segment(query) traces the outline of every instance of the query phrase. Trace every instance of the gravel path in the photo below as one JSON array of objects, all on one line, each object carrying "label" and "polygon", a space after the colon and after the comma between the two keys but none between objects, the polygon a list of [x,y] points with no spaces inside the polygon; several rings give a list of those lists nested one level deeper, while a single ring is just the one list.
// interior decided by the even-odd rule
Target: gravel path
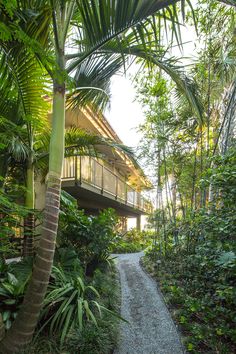
[{"label": "gravel path", "polygon": [[143,271],[139,264],[142,253],[117,255],[117,265],[120,275],[122,296],[121,315],[130,323],[121,322],[120,335],[117,351],[116,349],[115,354],[184,354],[177,331],[163,300],[157,289],[156,283]]}]

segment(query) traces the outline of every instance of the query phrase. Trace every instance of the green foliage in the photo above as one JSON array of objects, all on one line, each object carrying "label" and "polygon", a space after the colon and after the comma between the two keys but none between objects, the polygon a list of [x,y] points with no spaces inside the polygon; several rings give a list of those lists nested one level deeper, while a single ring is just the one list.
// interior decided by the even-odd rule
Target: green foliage
[{"label": "green foliage", "polygon": [[[90,353],[93,354],[110,354],[116,344],[119,322],[119,318],[110,314],[109,312],[103,311],[103,315],[102,318],[98,317],[97,322],[98,326],[96,327],[92,322],[86,323],[82,331],[73,332],[68,338],[66,345],[67,350],[72,354],[78,351],[84,354]],[[118,280],[114,265],[112,263],[111,266],[96,270],[91,284],[99,291],[100,297],[99,302],[105,307],[113,312],[118,312],[119,310],[120,295],[118,289]]]},{"label": "green foliage", "polygon": [[20,231],[22,227],[22,219],[28,214],[28,210],[19,203],[15,201],[21,196],[22,190],[19,186],[12,185],[10,189],[9,189],[7,193],[0,189],[0,258],[4,258],[17,254],[16,246],[14,243],[15,232],[16,230]]},{"label": "green foliage", "polygon": [[41,328],[41,330],[47,325],[49,328],[49,332],[52,336],[54,332],[60,333],[60,340],[62,344],[66,337],[71,330],[78,328],[82,331],[85,319],[93,322],[96,326],[97,324],[96,316],[92,308],[92,304],[101,312],[101,308],[97,301],[91,299],[95,297],[99,297],[97,290],[91,285],[86,286],[82,278],[78,276],[66,274],[63,270],[54,266],[51,277],[52,277],[51,281],[49,285],[46,297],[44,301],[44,306],[41,317],[45,323]]},{"label": "green foliage", "polygon": [[[119,319],[118,310],[118,297],[117,280],[114,266],[111,261],[109,268],[104,264],[100,270],[96,268],[93,278],[86,279],[75,249],[71,248],[58,248],[55,255],[53,271],[51,277],[43,309],[41,313],[39,325],[35,338],[30,346],[23,353],[30,353],[35,352],[46,353],[50,352],[59,353],[64,350],[72,354],[79,348],[82,352],[86,353],[86,348],[91,348],[91,352],[98,353],[102,351],[102,342],[104,346],[104,352],[109,353],[110,349],[114,347]],[[7,264],[2,261],[0,271],[0,309],[6,329],[10,328],[16,316],[23,299],[26,287],[31,276],[33,260],[30,257],[18,262]],[[46,336],[46,331],[48,331],[49,337]],[[57,340],[52,340],[54,336]]]},{"label": "green foliage", "polygon": [[143,250],[152,243],[153,233],[149,231],[139,231],[135,228],[132,229],[123,234],[119,234],[115,237],[111,247],[111,251],[114,253],[129,253],[138,252]]},{"label": "green foliage", "polygon": [[[65,339],[64,343],[61,343],[61,332],[55,331],[52,336],[48,336],[45,331],[36,334],[36,336],[32,342],[22,354],[40,353],[44,354],[51,353],[64,353],[73,354],[77,352],[87,354],[87,353],[102,354],[110,354],[116,343],[119,320],[117,316],[111,315],[111,313],[103,309],[102,314],[102,318],[100,315],[96,305],[92,307],[96,314],[96,323],[87,320],[85,312],[82,329],[78,325],[75,329],[71,329]],[[99,304],[105,308],[110,310],[114,314],[118,309],[119,298],[117,277],[114,265],[108,267],[104,266],[102,270],[97,269],[94,273],[93,279],[90,279],[89,284],[97,289],[100,295],[99,300]],[[94,292],[87,289],[88,293],[86,295],[89,299],[89,303],[91,304]],[[68,275],[66,272],[64,275],[68,280]],[[45,329],[49,327],[50,323],[47,323]]]},{"label": "green foliage", "polygon": [[66,247],[60,247],[56,248],[54,258],[54,265],[59,268],[62,268],[64,272],[68,272],[69,273],[73,272],[74,274],[81,275],[83,274],[83,271],[80,260],[79,261],[78,255],[74,247],[73,246],[70,246]]},{"label": "green foliage", "polygon": [[69,353],[74,354],[72,353],[78,352],[82,354],[110,354],[114,348],[116,343],[115,339],[117,327],[112,321],[107,320],[103,321],[104,320],[98,320],[98,327],[96,327],[91,323],[87,323],[81,332],[77,331],[78,332],[73,332],[68,336],[68,340],[66,345],[66,349]]},{"label": "green foliage", "polygon": [[78,210],[77,206],[73,204],[67,205],[63,202],[62,207],[62,211],[60,217],[59,232],[60,244],[72,245],[75,248],[81,263],[86,271],[86,273],[91,275],[97,266],[105,261],[107,261],[110,255],[110,246],[115,236],[114,229],[117,222],[117,218],[114,211],[111,209],[106,209],[97,216],[88,216],[84,214],[84,211]]},{"label": "green foliage", "polygon": [[[235,287],[236,261],[236,247],[235,243],[236,229],[236,192],[236,176],[235,172],[236,162],[236,149],[230,151],[224,156],[215,156],[213,168],[207,170],[205,176],[201,181],[202,187],[212,185],[214,197],[207,209],[200,209],[182,219],[176,220],[176,224],[170,223],[164,226],[158,235],[158,248],[150,250],[147,254],[146,262],[149,268],[157,277],[168,302],[173,309],[173,314],[176,320],[181,326],[185,339],[186,348],[192,353],[231,353],[235,351],[236,345],[235,319],[236,291]],[[162,237],[165,230],[166,238]]]},{"label": "green foliage", "polygon": [[24,294],[32,273],[32,267],[33,261],[31,257],[29,257],[19,262],[14,262],[7,264],[3,261],[1,261],[0,266],[0,312],[2,315],[4,324],[6,329],[9,329],[17,315],[20,306],[23,300]]}]

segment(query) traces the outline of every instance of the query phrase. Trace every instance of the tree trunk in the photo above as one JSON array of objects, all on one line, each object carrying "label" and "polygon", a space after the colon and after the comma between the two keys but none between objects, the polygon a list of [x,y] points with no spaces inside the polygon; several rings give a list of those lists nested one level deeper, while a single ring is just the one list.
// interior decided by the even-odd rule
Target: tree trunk
[{"label": "tree trunk", "polygon": [[54,83],[53,116],[53,121],[52,134],[50,144],[49,171],[47,180],[46,201],[42,234],[37,251],[32,277],[26,292],[23,303],[20,309],[16,319],[1,343],[0,353],[9,354],[16,353],[21,348],[31,341],[35,329],[46,292],[52,267],[55,248],[55,244],[57,231],[60,201],[61,179],[62,166],[64,153],[64,137],[65,115],[65,85]]},{"label": "tree trunk", "polygon": [[25,257],[29,256],[33,256],[34,252],[34,237],[35,223],[34,212],[30,213],[24,218],[24,232],[23,251],[23,256]]},{"label": "tree trunk", "polygon": [[33,256],[34,248],[34,226],[35,228],[34,215],[33,210],[35,206],[35,200],[34,179],[34,174],[33,157],[31,156],[30,155],[27,165],[26,187],[26,189],[25,207],[32,211],[24,218],[24,235],[23,252],[23,256]]}]

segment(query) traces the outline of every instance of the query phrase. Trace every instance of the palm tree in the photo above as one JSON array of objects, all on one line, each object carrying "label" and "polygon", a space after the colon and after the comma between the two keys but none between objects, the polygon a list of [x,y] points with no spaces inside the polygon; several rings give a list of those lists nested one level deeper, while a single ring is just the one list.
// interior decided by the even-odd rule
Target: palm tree
[{"label": "palm tree", "polygon": [[[35,204],[34,200],[35,188],[34,184],[35,180],[35,172],[44,178],[48,172],[48,151],[50,139],[50,128],[47,124],[45,128],[36,130],[33,142],[33,146],[30,145],[32,139],[28,139],[27,129],[24,125],[24,120],[22,119],[16,124],[8,116],[8,119],[2,117],[0,120],[0,134],[2,143],[4,148],[0,155],[0,162],[2,161],[2,167],[0,174],[5,180],[9,173],[12,176],[11,170],[17,165],[17,173],[23,175],[26,170],[25,187],[26,189],[24,206],[30,211],[24,219],[24,239],[23,256],[32,256],[34,251],[34,212]],[[134,158],[132,149],[129,148],[110,139],[87,132],[79,128],[72,127],[65,131],[65,156],[96,156],[104,157],[98,152],[97,148],[102,145],[121,150],[132,158]],[[28,203],[31,197],[32,202]],[[33,154],[30,153],[32,148]],[[29,169],[29,164],[32,167]],[[29,174],[31,178],[28,178]]]},{"label": "palm tree", "polygon": [[[101,1],[95,0],[52,0],[43,2],[35,0],[36,1],[16,1],[17,7],[11,6],[4,10],[4,18],[6,25],[12,24],[12,20],[17,20],[14,24],[14,40],[24,44],[26,48],[30,48],[29,52],[34,54],[37,59],[45,68],[52,79],[53,85],[52,129],[49,152],[49,168],[47,176],[46,205],[42,233],[35,261],[32,278],[27,290],[22,306],[12,327],[6,334],[1,343],[1,351],[5,353],[14,353],[31,340],[43,301],[50,276],[54,253],[58,222],[61,182],[61,176],[64,153],[65,100],[67,91],[70,87],[71,82],[75,83],[78,99],[83,96],[86,102],[86,95],[82,95],[79,81],[84,68],[88,68],[88,63],[92,61],[101,64],[106,57],[107,64],[107,78],[121,67],[124,54],[121,47],[119,56],[116,51],[110,54],[102,52],[102,48],[109,44],[115,43],[117,47],[124,36],[128,36],[131,28],[145,46],[145,40],[140,33],[140,28],[155,28],[155,17],[150,17],[167,6],[175,3],[175,0],[105,0]],[[77,49],[73,54],[65,53],[71,44]],[[71,102],[75,101],[75,97],[71,94]],[[144,21],[150,16],[148,23]],[[95,88],[87,91],[94,92]],[[11,38],[11,33],[7,36]],[[103,89],[99,92],[103,93]]]},{"label": "palm tree", "polygon": [[[0,181],[2,187],[7,175],[9,166],[16,163],[24,169],[26,177],[25,180],[26,191],[25,196],[25,207],[29,209],[29,214],[24,220],[24,255],[33,255],[33,241],[35,196],[34,185],[34,180],[35,170],[39,162],[44,165],[44,169],[49,167],[45,164],[45,160],[48,155],[48,150],[50,139],[50,130],[47,118],[49,107],[49,103],[45,96],[49,94],[48,85],[49,81],[45,75],[45,71],[32,54],[28,52],[24,45],[20,42],[12,48],[13,43],[10,41],[2,42],[0,66],[0,76],[1,80],[0,85],[0,131],[2,146],[0,154],[0,176],[4,178]],[[72,153],[72,148],[77,149],[77,153],[90,154],[95,152],[94,145],[108,145],[122,150],[130,154],[131,152],[127,147],[117,144],[110,140],[94,135],[86,133],[78,129],[72,129],[67,131],[65,136],[66,144],[66,151],[67,155]],[[101,101],[100,96],[104,96],[104,90],[97,88],[92,90],[92,95],[88,89],[81,87],[80,92],[80,99],[82,104],[89,101],[94,104]],[[84,82],[80,81],[83,86],[93,83],[92,77],[83,73]],[[97,66],[95,64],[92,71],[96,78],[97,87],[99,83]],[[74,97],[71,97],[68,101],[71,105],[75,106]],[[101,72],[102,75],[100,81],[104,82],[104,73]]]},{"label": "palm tree", "polygon": [[[32,212],[34,208],[34,153],[33,149],[35,132],[47,120],[48,105],[42,96],[47,93],[47,86],[48,80],[45,80],[45,71],[36,59],[34,54],[30,53],[22,41],[15,41],[10,37],[8,41],[0,41],[1,45],[0,60],[0,76],[1,80],[0,87],[0,111],[2,143],[5,143],[5,147],[1,150],[0,159],[0,173],[4,178],[7,174],[9,164],[12,157],[15,161],[24,160],[26,168],[26,182],[25,205],[28,209],[29,213],[24,222],[25,232],[30,234],[34,224],[34,213]],[[27,254],[32,254],[32,238],[27,236],[24,248]],[[2,14],[4,19],[4,11]]]}]

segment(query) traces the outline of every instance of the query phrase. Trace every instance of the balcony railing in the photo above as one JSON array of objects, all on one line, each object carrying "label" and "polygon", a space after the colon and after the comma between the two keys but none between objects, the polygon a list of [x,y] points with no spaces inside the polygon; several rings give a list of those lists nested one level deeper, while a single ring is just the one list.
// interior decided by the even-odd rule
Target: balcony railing
[{"label": "balcony railing", "polygon": [[93,158],[85,156],[75,156],[71,157],[64,158],[63,173],[62,180],[74,180],[84,187],[86,188],[86,184],[87,184],[96,188],[100,194],[107,194],[119,201],[134,208],[141,210],[148,213],[152,211],[152,204],[147,200],[139,193],[130,186],[119,176],[113,172]]}]

